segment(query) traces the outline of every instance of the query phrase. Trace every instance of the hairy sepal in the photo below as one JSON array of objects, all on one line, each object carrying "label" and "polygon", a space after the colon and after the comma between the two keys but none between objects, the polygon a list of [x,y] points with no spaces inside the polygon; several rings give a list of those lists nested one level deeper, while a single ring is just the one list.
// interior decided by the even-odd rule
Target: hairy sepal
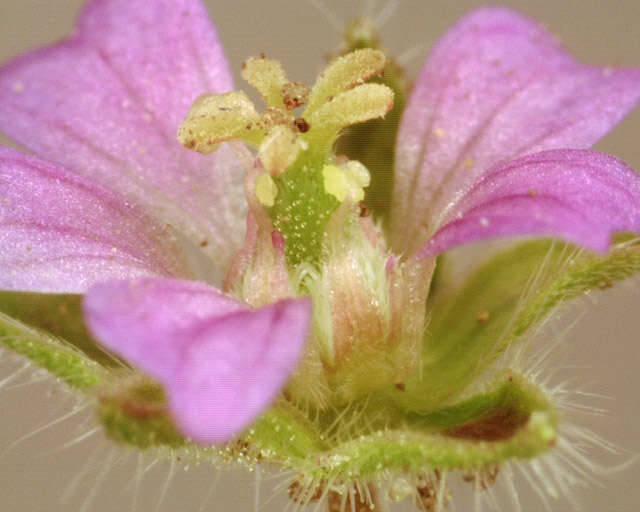
[{"label": "hairy sepal", "polygon": [[[216,463],[239,463],[251,467],[264,463],[274,463],[316,482],[333,482],[347,485],[356,480],[389,479],[404,477],[414,479],[437,470],[477,470],[513,459],[529,459],[547,451],[556,442],[558,414],[543,392],[515,372],[505,372],[477,393],[455,405],[436,410],[428,414],[405,413],[389,404],[374,398],[320,414],[311,420],[287,400],[281,399],[245,432],[224,446],[203,448],[180,436],[166,412],[165,398],[161,388],[151,380],[140,376],[125,376],[118,384],[98,393],[100,406],[99,413],[110,437],[142,449],[159,448],[201,461],[206,460]],[[375,421],[366,413],[369,408],[375,409]],[[345,421],[336,422],[338,416]]]},{"label": "hairy sepal", "polygon": [[475,271],[453,296],[442,292],[429,309],[431,322],[424,338],[422,372],[409,378],[404,392],[391,392],[402,406],[415,411],[430,411],[444,403],[451,403],[511,345],[544,321],[554,311],[565,302],[595,290],[609,288],[614,283],[640,272],[640,242],[628,236],[619,236],[611,251],[603,257],[562,243],[545,240],[535,240],[523,243],[498,255]]},{"label": "hairy sepal", "polygon": [[83,353],[86,357],[107,368],[122,366],[120,361],[100,347],[88,331],[85,324],[81,305],[82,295],[76,294],[61,294],[5,291],[0,291],[0,311],[28,326],[36,328],[74,347]]},{"label": "hairy sepal", "polygon": [[149,378],[139,375],[130,375],[112,382],[98,390],[98,417],[104,428],[107,435],[113,440],[132,445],[144,450],[151,447],[166,446],[170,448],[179,448],[187,444],[177,429],[169,416],[166,404],[166,397],[162,387]]},{"label": "hairy sepal", "polygon": [[[228,444],[214,447],[205,447],[195,444],[180,434],[169,414],[165,392],[159,383],[145,376],[130,374],[98,389],[98,414],[108,436],[116,441],[134,446],[143,450],[154,448],[176,450],[186,450],[187,454],[199,458],[207,454],[212,461],[227,462],[231,460],[254,464],[265,459],[289,465],[295,460],[302,460],[309,454],[320,451],[326,447],[314,427],[299,410],[285,400],[279,400],[246,431]],[[235,460],[240,455],[241,461]]]},{"label": "hairy sepal", "polygon": [[27,325],[4,313],[0,313],[0,342],[9,349],[31,360],[35,365],[45,369],[53,376],[64,382],[71,387],[83,391],[88,392],[107,377],[107,370],[101,366],[72,345],[44,331]]},{"label": "hairy sepal", "polygon": [[[384,422],[376,428],[357,429],[357,413],[349,432],[341,431],[340,427],[327,438],[332,441],[333,448],[307,457],[298,469],[310,480],[348,483],[354,480],[393,479],[397,477],[414,478],[440,470],[479,470],[490,465],[499,465],[511,459],[529,459],[548,451],[556,442],[558,417],[554,408],[542,391],[514,372],[506,372],[478,393],[452,407],[443,408],[426,415],[406,414],[388,409],[387,427]],[[379,410],[378,404],[371,405]]]}]

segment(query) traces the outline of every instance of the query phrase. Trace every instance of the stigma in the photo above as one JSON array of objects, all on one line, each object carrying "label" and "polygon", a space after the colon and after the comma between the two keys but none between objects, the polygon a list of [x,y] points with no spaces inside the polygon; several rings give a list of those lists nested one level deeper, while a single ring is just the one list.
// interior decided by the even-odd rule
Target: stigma
[{"label": "stigma", "polygon": [[272,220],[274,228],[280,231],[286,239],[287,262],[292,266],[302,262],[318,262],[322,256],[322,242],[327,221],[338,206],[347,200],[354,203],[362,201],[371,176],[361,163],[336,156],[334,150],[336,140],[346,127],[384,116],[393,107],[393,92],[388,86],[365,81],[382,73],[387,59],[380,50],[360,49],[337,58],[328,65],[312,87],[288,79],[280,63],[263,55],[247,59],[242,66],[242,76],[259,94],[266,106],[261,113],[243,91],[234,91],[222,94],[204,94],[197,98],[178,130],[178,139],[184,147],[206,154],[214,152],[220,143],[239,139],[255,151],[254,166],[261,170],[247,199],[262,205]]}]

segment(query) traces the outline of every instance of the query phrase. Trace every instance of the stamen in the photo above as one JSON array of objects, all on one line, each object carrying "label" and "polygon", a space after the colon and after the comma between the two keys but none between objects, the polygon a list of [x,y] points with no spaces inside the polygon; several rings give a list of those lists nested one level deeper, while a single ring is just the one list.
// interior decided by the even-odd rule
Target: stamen
[{"label": "stamen", "polygon": [[345,200],[347,195],[351,195],[351,199],[355,202],[363,201],[364,197],[364,189],[370,184],[370,176],[366,168],[360,162],[354,161],[349,161],[344,168],[333,165],[328,165],[323,168],[324,187],[326,192],[332,195],[341,202]]},{"label": "stamen", "polygon": [[277,196],[278,190],[276,185],[269,173],[262,173],[256,178],[255,191],[257,197],[261,204],[267,207],[271,207],[275,204],[275,200]]}]

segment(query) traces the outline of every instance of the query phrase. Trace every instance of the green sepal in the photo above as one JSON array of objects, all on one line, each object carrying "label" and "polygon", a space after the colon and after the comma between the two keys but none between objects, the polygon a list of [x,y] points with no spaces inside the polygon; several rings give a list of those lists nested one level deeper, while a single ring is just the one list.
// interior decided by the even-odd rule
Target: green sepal
[{"label": "green sepal", "polygon": [[640,272],[640,239],[634,234],[614,236],[615,244],[609,254],[602,257],[586,251],[574,250],[574,254],[570,256],[559,254],[551,264],[556,263],[546,272],[550,278],[546,284],[540,287],[541,291],[526,302],[526,306],[518,316],[513,329],[512,337],[516,338],[521,336],[544,319],[558,306],[565,302],[594,290],[605,290],[611,288],[615,283],[626,279]]},{"label": "green sepal", "polygon": [[358,479],[365,480],[383,476],[386,472],[393,471],[419,475],[436,470],[460,470],[473,469],[478,470],[491,464],[499,464],[514,459],[528,459],[545,452],[553,446],[555,426],[551,417],[545,413],[537,413],[532,415],[528,422],[511,438],[490,443],[467,440],[420,432],[388,431],[365,436],[342,445],[318,458],[319,464],[310,467],[304,472],[319,480],[340,479],[347,481]]},{"label": "green sepal", "polygon": [[9,316],[18,320],[24,324],[34,327],[64,341],[78,349],[89,358],[106,368],[122,366],[122,362],[102,349],[89,333],[85,324],[82,308],[82,295],[76,294],[60,294],[25,292],[0,291],[0,310]]},{"label": "green sepal", "polygon": [[[108,385],[97,389],[98,416],[105,429],[108,436],[117,441],[135,446],[141,449],[156,448],[180,448],[203,449],[191,443],[180,434],[169,413],[165,394],[161,385],[155,381],[142,375],[130,374],[111,380]],[[234,454],[241,445],[244,457],[257,459],[264,458],[274,461],[281,461],[304,458],[308,454],[321,450],[324,446],[320,436],[308,419],[296,408],[285,400],[279,400],[243,434],[235,441],[222,448],[211,448],[218,456]]]},{"label": "green sepal", "polygon": [[408,414],[388,418],[389,425],[383,428],[364,430],[359,434],[353,432],[350,439],[340,442],[334,441],[345,435],[337,430],[333,436],[332,449],[321,452],[307,458],[298,469],[304,474],[317,481],[351,481],[357,479],[370,480],[400,473],[416,476],[438,470],[455,470],[480,469],[489,465],[498,465],[512,459],[529,459],[549,450],[556,442],[558,417],[556,410],[541,390],[514,372],[506,372],[482,391],[453,406],[436,410],[426,415]]},{"label": "green sepal", "polygon": [[[443,407],[422,415],[414,412],[407,415],[416,424],[420,424],[427,428],[435,429],[453,436],[462,438],[505,439],[514,434],[518,427],[524,425],[532,413],[537,411],[552,412],[552,407],[545,395],[532,384],[522,377],[511,371],[505,370],[494,381],[492,385],[487,385],[483,390],[460,402],[450,406]],[[485,421],[485,427],[490,419],[496,429],[489,433],[481,428],[480,422]],[[497,425],[494,420],[499,417],[508,419]],[[473,425],[478,426],[476,430],[470,429]]]},{"label": "green sepal", "polygon": [[423,363],[421,375],[414,375],[407,381],[404,393],[392,392],[403,407],[418,411],[429,411],[442,404],[451,402],[515,341],[541,322],[562,303],[596,289],[603,289],[640,271],[640,243],[622,235],[608,255],[601,256],[557,242],[538,240],[523,243],[496,256],[477,270],[454,295],[444,294],[430,308],[431,322],[426,332],[423,349]]},{"label": "green sepal", "polygon": [[84,391],[90,390],[103,381],[107,375],[106,370],[75,347],[45,332],[29,326],[3,313],[0,313],[0,341],[9,349],[29,359],[36,365],[45,369],[54,376],[62,380],[71,387]]},{"label": "green sepal", "polygon": [[316,426],[298,409],[286,400],[280,400],[265,413],[241,438],[251,446],[258,450],[259,456],[285,464],[294,464],[315,453],[320,452],[329,447]]},{"label": "green sepal", "polygon": [[161,386],[154,381],[146,377],[138,375],[132,375],[111,382],[98,391],[98,416],[105,429],[106,434],[114,440],[124,443],[133,445],[141,449],[157,447],[181,448],[187,443],[175,426],[167,411],[165,394]]},{"label": "green sepal", "polygon": [[[346,421],[334,423],[334,428],[327,428],[326,423],[332,419],[318,416],[313,421],[285,399],[279,400],[240,437],[222,447],[203,447],[195,445],[180,436],[167,412],[165,399],[161,387],[155,382],[140,376],[125,377],[99,393],[99,416],[111,438],[142,448],[168,448],[187,457],[221,463],[230,462],[241,463],[252,467],[259,463],[274,463],[318,481],[382,478],[401,472],[413,477],[435,470],[480,469],[491,464],[499,464],[511,459],[524,459],[534,457],[548,450],[556,440],[557,413],[542,391],[514,372],[506,372],[480,392],[455,405],[422,415],[388,407],[379,416],[380,426],[373,428],[368,419],[359,424],[357,418],[370,418],[356,405],[331,413]],[[363,406],[381,412],[378,404],[370,402]]]}]

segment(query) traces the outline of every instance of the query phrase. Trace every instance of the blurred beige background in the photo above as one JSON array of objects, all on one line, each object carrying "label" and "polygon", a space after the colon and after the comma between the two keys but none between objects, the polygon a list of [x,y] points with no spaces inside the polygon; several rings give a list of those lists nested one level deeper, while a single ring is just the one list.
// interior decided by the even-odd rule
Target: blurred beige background
[{"label": "blurred beige background", "polygon": [[[0,510],[14,512],[123,511],[251,511],[255,509],[255,477],[241,472],[223,472],[212,497],[207,495],[217,477],[217,471],[208,466],[186,471],[177,466],[164,493],[164,484],[171,472],[169,464],[163,461],[145,471],[136,497],[134,481],[153,459],[139,462],[136,455],[124,450],[114,450],[97,432],[85,439],[79,437],[93,427],[89,410],[60,421],[13,446],[11,442],[70,412],[73,401],[36,375],[34,379],[19,377],[0,391]],[[589,401],[610,411],[586,423],[604,437],[634,454],[640,453],[640,352],[637,345],[640,328],[640,297],[637,280],[585,300],[586,308],[574,308],[549,331],[548,336],[562,334],[569,323],[576,325],[565,337],[566,354],[556,375],[556,380],[570,379],[575,387],[612,398]],[[324,56],[340,42],[339,34],[309,0],[219,1],[207,1],[236,74],[243,59],[262,51],[282,61],[291,78],[310,83],[324,63]],[[640,65],[640,2],[582,0],[562,1],[522,1],[503,2],[545,22],[580,59],[596,64]],[[0,0],[0,61],[63,37],[70,29],[81,0]],[[430,44],[466,11],[482,3],[469,1],[403,1],[381,30],[390,54],[408,56],[407,69],[415,75]],[[594,477],[596,482],[576,491],[575,509],[587,512],[630,512],[640,510],[640,462],[623,471]],[[615,154],[640,171],[640,108],[596,147],[600,150]],[[258,501],[264,511],[282,511],[288,503],[281,490],[273,500],[274,488],[282,479],[263,476]],[[340,25],[364,11],[367,2],[325,1],[331,14]],[[523,511],[544,510],[541,501],[525,482],[521,481]],[[6,356],[0,360],[0,381],[21,367],[21,363]],[[629,454],[615,457],[598,454],[600,463],[610,466],[630,460]],[[553,512],[571,510],[569,500],[550,501]],[[458,500],[456,510],[463,512],[474,509],[464,498]],[[378,0],[376,12],[381,13],[384,0]]]}]

